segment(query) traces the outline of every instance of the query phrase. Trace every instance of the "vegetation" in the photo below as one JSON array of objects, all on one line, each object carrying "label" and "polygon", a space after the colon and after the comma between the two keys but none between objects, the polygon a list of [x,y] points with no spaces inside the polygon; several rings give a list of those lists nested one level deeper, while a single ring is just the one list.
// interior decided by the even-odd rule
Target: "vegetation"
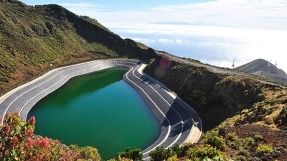
[{"label": "vegetation", "polygon": [[44,5],[28,6],[16,0],[2,0],[0,3],[0,95],[26,81],[30,80],[49,70],[48,64],[53,64],[53,68],[56,67],[92,60],[106,58],[125,57],[136,57],[148,60],[150,56],[154,54],[154,50],[147,48],[143,48],[142,45],[131,40],[124,40],[110,31],[95,20],[86,16],[78,16],[62,7],[55,5]]},{"label": "vegetation", "polygon": [[[206,133],[198,144],[190,145],[176,146],[165,149],[161,147],[156,148],[150,155],[153,160],[168,160],[172,161],[181,160],[282,160],[287,158],[286,142],[287,106],[286,107],[287,94],[286,89],[273,85],[267,85],[252,79],[235,75],[213,73],[205,68],[177,62],[166,58],[162,61],[162,56],[156,55],[154,51],[146,46],[128,39],[124,40],[107,29],[95,20],[85,16],[81,17],[76,15],[57,5],[28,6],[16,0],[0,0],[0,95],[17,86],[49,70],[48,64],[54,64],[52,68],[90,60],[119,57],[130,58],[136,58],[150,62],[145,72],[158,79],[182,98],[200,113]],[[96,148],[91,147],[65,146],[58,141],[33,135],[35,123],[33,118],[26,122],[22,121],[16,114],[8,114],[0,127],[0,159],[6,160],[100,160],[100,156]],[[124,152],[120,153],[115,160],[123,161],[142,160],[139,149],[128,149]],[[184,59],[188,62],[199,62],[191,59]]]},{"label": "vegetation", "polygon": [[265,154],[269,154],[273,152],[273,150],[272,146],[268,145],[261,144],[257,147],[256,154],[259,156],[263,156]]},{"label": "vegetation", "polygon": [[2,125],[0,127],[0,160],[7,161],[53,161],[69,161],[73,160],[82,161],[100,161],[101,159],[99,154],[96,148],[90,147],[78,147],[74,145],[69,147],[62,144],[57,140],[53,140],[46,137],[44,138],[40,136],[34,135],[35,121],[35,117],[31,117],[27,122],[21,120],[17,113],[13,114],[8,114],[6,115]]},{"label": "vegetation", "polygon": [[142,160],[143,154],[142,154],[140,149],[134,149],[128,148],[124,151],[126,152],[122,152],[118,153],[118,156],[119,160],[123,158],[130,159],[134,161],[138,161]]},{"label": "vegetation", "polygon": [[[219,128],[211,131],[207,132],[200,142],[195,144],[175,145],[172,147],[165,149],[162,147],[158,147],[150,153],[151,160],[157,161],[162,160],[170,161],[185,160],[199,161],[204,160],[215,160],[219,161],[236,160],[254,160],[270,158],[278,153],[278,147],[274,148],[271,144],[267,144],[263,136],[259,135],[244,137],[240,137],[234,133],[229,132],[228,129],[223,128]],[[35,121],[34,117],[30,118],[27,122],[21,120],[16,112],[15,114],[7,114],[3,121],[3,125],[0,126],[0,160],[28,160],[75,160],[80,161],[95,160],[101,160],[100,155],[95,147],[79,147],[75,145],[67,146],[63,145],[57,140],[53,140],[46,137],[44,138],[40,136],[34,135]],[[118,153],[117,159],[112,159],[109,161],[138,161],[142,160],[141,149],[134,149],[128,148],[123,152]]]},{"label": "vegetation", "polygon": [[[180,146],[177,145],[173,147],[166,149],[159,147],[150,153],[151,159],[155,161],[160,160],[173,160],[175,161],[180,160],[203,161],[201,160],[212,161],[234,161],[240,160],[244,161],[263,160],[268,160],[272,158],[274,159],[274,156],[278,156],[278,151],[276,153],[273,146],[265,143],[266,141],[262,136],[258,135],[251,136],[245,137],[240,137],[233,133],[228,132],[228,130],[224,129],[216,129],[211,131],[207,132],[203,139],[199,143],[193,144],[187,144]],[[278,149],[278,147],[274,148]]]}]

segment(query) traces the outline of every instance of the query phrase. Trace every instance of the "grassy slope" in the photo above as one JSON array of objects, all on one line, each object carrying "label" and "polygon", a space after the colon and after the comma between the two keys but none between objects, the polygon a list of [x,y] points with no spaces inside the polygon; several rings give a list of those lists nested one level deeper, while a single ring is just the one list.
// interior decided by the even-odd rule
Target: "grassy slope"
[{"label": "grassy slope", "polygon": [[[164,64],[169,64],[160,56],[153,60],[145,70],[145,72],[159,80],[176,93],[199,113],[205,130],[205,134],[199,144],[189,147],[189,149],[196,149],[200,147],[210,145],[216,147],[225,158],[231,158],[235,160],[284,160],[287,156],[287,144],[286,140],[287,132],[286,130],[287,126],[287,89],[279,86],[266,84],[249,78],[236,75],[229,75],[217,74],[209,71],[203,67],[197,67],[176,62],[171,60],[170,66],[167,70]],[[258,153],[256,149],[260,149],[262,145],[272,146],[274,152],[269,152],[265,154]],[[217,148],[218,145],[226,147],[222,149]],[[185,157],[189,156],[187,151]],[[249,141],[253,142],[249,146]]]},{"label": "grassy slope", "polygon": [[[166,71],[158,70],[160,57],[155,57],[153,50],[141,44],[128,40],[124,40],[111,32],[94,20],[87,17],[79,17],[61,7],[54,5],[30,7],[12,0],[8,3],[3,0],[0,3],[0,95],[17,86],[47,71],[47,65],[52,62],[55,67],[85,61],[102,58],[121,57],[133,57],[143,59],[152,57],[156,60],[148,66],[147,72],[152,75],[157,72],[165,74],[159,79],[171,89],[177,93],[198,111],[199,111],[204,121],[204,125],[210,130],[214,128],[228,128],[228,131],[245,137],[250,130],[256,131],[257,125],[264,125],[264,128],[259,128],[258,132],[264,136],[270,128],[275,129],[275,132],[282,133],[282,129],[286,128],[287,119],[286,104],[287,97],[286,90],[278,87],[266,86],[251,80],[234,76],[219,75],[205,70],[205,68],[199,68],[182,64],[175,63]],[[230,146],[223,152],[230,156],[235,155],[238,151]],[[250,154],[254,153],[254,149],[250,149]],[[239,134],[235,129],[242,129]],[[256,125],[255,129],[251,124]],[[270,144],[276,143],[271,141]]]},{"label": "grassy slope", "polygon": [[10,0],[10,2],[0,2],[0,95],[23,82],[41,74],[47,70],[48,64],[52,63],[54,67],[96,59],[102,58],[123,57],[137,57],[146,58],[149,54],[153,54],[152,49],[142,49],[135,43],[121,39],[119,36],[114,34],[96,21],[87,17],[80,17],[61,7],[56,5],[36,6],[27,6],[19,2]]}]

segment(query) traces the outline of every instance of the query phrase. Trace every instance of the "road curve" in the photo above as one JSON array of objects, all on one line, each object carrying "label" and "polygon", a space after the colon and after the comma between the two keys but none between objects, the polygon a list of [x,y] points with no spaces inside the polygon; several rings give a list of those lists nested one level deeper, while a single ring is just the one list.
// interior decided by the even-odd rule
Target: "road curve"
[{"label": "road curve", "polygon": [[129,69],[122,78],[139,93],[156,116],[161,125],[161,133],[154,143],[142,151],[144,160],[150,160],[149,156],[149,152],[160,146],[167,148],[177,144],[181,145],[185,142],[197,142],[201,136],[202,124],[200,119],[195,111],[179,98],[169,93],[172,93],[161,83],[149,76],[142,73],[142,69],[144,68],[144,64],[136,60],[118,59],[111,59],[107,60],[98,60],[69,66],[55,69],[49,72],[41,77],[11,91],[0,98],[0,117],[2,121],[7,112],[11,113],[18,112],[21,118],[26,119],[29,112],[36,103],[43,98],[60,87],[73,77],[114,67],[124,67]]}]

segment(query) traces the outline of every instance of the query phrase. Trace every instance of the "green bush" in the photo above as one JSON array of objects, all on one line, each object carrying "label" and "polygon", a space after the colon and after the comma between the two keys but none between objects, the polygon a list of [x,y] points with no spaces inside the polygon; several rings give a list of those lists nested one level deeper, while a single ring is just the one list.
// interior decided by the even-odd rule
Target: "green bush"
[{"label": "green bush", "polygon": [[167,161],[178,161],[179,160],[176,155],[173,156],[168,158]]},{"label": "green bush", "polygon": [[262,135],[256,135],[255,134],[254,139],[256,143],[260,143],[264,141],[264,139]]},{"label": "green bush", "polygon": [[142,160],[143,154],[142,154],[140,149],[134,149],[128,148],[124,151],[126,152],[122,152],[118,153],[118,158],[125,158],[130,159],[134,161],[138,161]]},{"label": "green bush", "polygon": [[275,123],[281,126],[285,126],[284,125],[286,126],[287,120],[287,107],[286,106],[284,107],[283,108],[277,117],[276,116]]},{"label": "green bush", "polygon": [[216,148],[211,146],[207,144],[203,145],[198,145],[194,147],[192,147],[186,152],[186,156],[190,158],[192,160],[196,160],[194,161],[201,160],[202,160],[206,158],[213,158],[217,157],[217,156],[221,158],[222,156],[221,152],[217,149]]},{"label": "green bush", "polygon": [[245,156],[239,155],[233,158],[235,161],[248,161],[248,160]]},{"label": "green bush", "polygon": [[261,144],[257,147],[256,154],[258,156],[263,156],[265,154],[269,154],[273,152],[273,150],[272,146],[265,144]]},{"label": "green bush", "polygon": [[166,160],[170,157],[174,156],[174,153],[173,153],[171,148],[165,149],[162,147],[157,147],[157,148],[149,153],[150,156],[152,161],[161,161]]},{"label": "green bush", "polygon": [[193,90],[191,93],[190,98],[188,99],[194,100],[197,105],[202,106],[207,104],[206,95],[206,93],[204,91],[200,90]]},{"label": "green bush", "polygon": [[178,158],[184,157],[185,153],[190,147],[192,145],[188,144],[185,144],[180,146],[177,144],[175,145],[172,147],[171,147],[173,154],[174,154],[178,157],[180,157]]},{"label": "green bush", "polygon": [[227,139],[225,140],[234,141],[238,140],[238,136],[232,133],[228,133],[225,138]]},{"label": "green bush", "polygon": [[246,148],[247,148],[251,146],[254,146],[255,144],[255,140],[251,137],[246,137],[243,141],[245,149]]},{"label": "green bush", "polygon": [[226,147],[226,143],[224,139],[225,138],[223,138],[220,136],[219,136],[217,131],[211,131],[213,132],[209,132],[206,136],[204,143],[208,144],[218,149],[219,150],[225,150],[227,146]]},{"label": "green bush", "polygon": [[[119,155],[117,159],[111,159],[107,161],[134,161],[131,159],[125,158],[121,158]],[[77,159],[77,161],[78,161],[78,160]]]},{"label": "green bush", "polygon": [[249,151],[248,151],[244,149],[241,149],[237,152],[237,156],[242,156],[249,157],[250,155]]},{"label": "green bush", "polygon": [[100,156],[97,149],[92,147],[81,147],[80,150],[81,157],[84,159],[100,160],[101,160]]}]

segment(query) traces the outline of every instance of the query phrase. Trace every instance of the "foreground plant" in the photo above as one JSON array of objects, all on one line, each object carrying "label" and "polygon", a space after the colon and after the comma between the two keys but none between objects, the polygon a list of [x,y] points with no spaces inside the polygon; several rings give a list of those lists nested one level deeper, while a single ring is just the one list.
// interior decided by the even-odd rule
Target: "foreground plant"
[{"label": "foreground plant", "polygon": [[57,140],[53,140],[46,137],[45,138],[38,136],[34,134],[35,124],[35,117],[31,117],[27,122],[21,120],[17,113],[13,114],[8,114],[6,115],[2,125],[0,125],[0,160],[7,161],[60,161],[83,160],[91,160],[96,161],[101,159],[96,148],[89,148],[89,152],[93,149],[94,154],[91,158],[85,154],[86,149],[75,146],[74,149],[71,149],[66,146],[62,144]]}]

